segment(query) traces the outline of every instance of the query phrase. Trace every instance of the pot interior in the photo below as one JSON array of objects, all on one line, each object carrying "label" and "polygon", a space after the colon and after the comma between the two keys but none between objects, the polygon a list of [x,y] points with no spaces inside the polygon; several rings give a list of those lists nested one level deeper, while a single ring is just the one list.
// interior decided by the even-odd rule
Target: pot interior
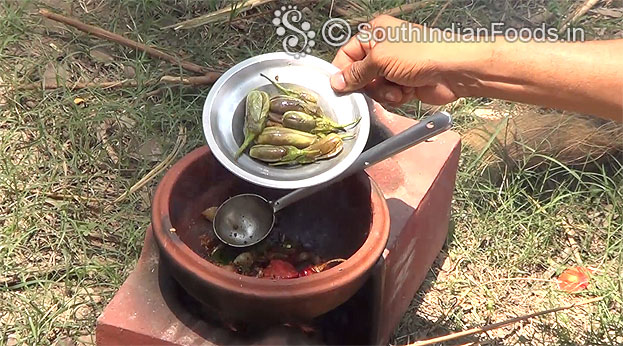
[{"label": "pot interior", "polygon": [[[372,220],[370,192],[371,188],[369,179],[363,172],[335,184],[326,189],[284,209],[277,214],[274,228],[269,237],[257,246],[265,242],[275,242],[277,238],[284,236],[297,243],[324,259],[342,258],[347,259],[359,249],[367,238]],[[201,243],[202,236],[214,237],[212,224],[201,215],[202,211],[210,207],[218,206],[230,197],[243,193],[256,193],[272,201],[289,191],[262,188],[249,183],[232,175],[210,156],[209,156],[196,161],[181,173],[172,189],[169,214],[172,224],[181,240],[191,249],[201,257],[206,258],[206,252]],[[247,251],[251,248],[237,249],[232,251]]]}]

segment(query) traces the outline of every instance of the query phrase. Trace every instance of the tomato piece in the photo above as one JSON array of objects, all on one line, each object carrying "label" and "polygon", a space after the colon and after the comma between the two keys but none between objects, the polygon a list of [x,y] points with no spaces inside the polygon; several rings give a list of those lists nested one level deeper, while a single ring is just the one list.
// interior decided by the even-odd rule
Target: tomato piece
[{"label": "tomato piece", "polygon": [[281,260],[276,259],[272,259],[269,264],[262,272],[262,277],[272,279],[289,279],[298,278],[299,274],[296,269],[291,263]]},{"label": "tomato piece", "polygon": [[587,288],[589,283],[589,276],[592,270],[582,267],[572,267],[565,270],[558,278],[559,288],[564,291],[569,293],[573,293],[581,291]]},{"label": "tomato piece", "polygon": [[302,277],[311,275],[316,273],[315,268],[315,266],[311,265],[304,268],[304,269],[299,272],[299,276]]}]

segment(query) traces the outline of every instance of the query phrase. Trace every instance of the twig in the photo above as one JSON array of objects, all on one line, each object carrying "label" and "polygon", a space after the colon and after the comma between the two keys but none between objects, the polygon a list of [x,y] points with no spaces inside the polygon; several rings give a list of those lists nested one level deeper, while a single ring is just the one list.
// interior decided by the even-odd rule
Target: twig
[{"label": "twig", "polygon": [[376,12],[370,16],[364,16],[353,18],[348,20],[349,26],[355,26],[361,23],[367,22],[371,16],[373,18],[385,14],[385,15],[394,16],[415,10],[426,6],[431,3],[435,2],[437,0],[422,0],[417,2],[399,6],[391,9]]},{"label": "twig", "polygon": [[605,297],[598,297],[567,305],[550,309],[512,318],[507,320],[482,327],[478,327],[444,336],[438,337],[409,344],[406,346],[424,346],[456,339],[497,329],[506,325],[527,320],[531,318],[560,311],[569,309],[580,306],[591,304],[602,300]]},{"label": "twig", "polygon": [[343,1],[340,1],[340,5],[335,6],[334,11],[339,15],[344,17],[348,17],[354,13],[365,13],[365,8],[363,8],[357,1],[349,0],[345,0],[346,4],[342,5]]},{"label": "twig", "polygon": [[161,87],[141,95],[142,98],[148,98],[158,96],[162,94],[165,90],[167,88]]},{"label": "twig", "polygon": [[456,307],[460,307],[467,297],[474,289],[483,287],[493,283],[503,282],[518,281],[531,281],[540,282],[557,283],[557,280],[551,280],[548,278],[544,278],[519,277],[515,278],[509,278],[497,279],[488,281],[481,284],[477,284],[477,287],[472,287],[463,292],[452,306],[437,319],[429,330],[430,330],[446,321],[446,320]]},{"label": "twig", "polygon": [[103,198],[92,197],[76,195],[72,194],[47,193],[45,193],[45,194],[46,196],[52,199],[57,200],[75,200],[81,202],[101,202],[106,200]]},{"label": "twig", "polygon": [[215,72],[211,72],[207,74],[202,76],[192,76],[188,77],[180,76],[172,76],[166,75],[160,78],[159,82],[169,84],[182,84],[186,85],[195,86],[209,85],[215,82],[222,74]]},{"label": "twig", "polygon": [[589,11],[593,7],[600,1],[598,0],[586,0],[582,6],[577,9],[574,13],[566,18],[561,25],[559,30],[559,34],[561,34],[565,31],[569,24],[572,24]]},{"label": "twig", "polygon": [[[101,88],[105,89],[114,88],[130,87],[134,87],[138,86],[138,82],[135,80],[123,80],[121,81],[97,82],[77,82],[73,84],[68,86],[68,89],[73,90],[85,89],[90,88]],[[28,84],[16,87],[14,90],[35,90],[40,89],[49,90],[54,89],[61,88],[65,85],[59,84],[45,84],[44,86],[42,82],[34,82]]]},{"label": "twig", "polygon": [[161,172],[168,167],[178,154],[180,150],[186,142],[186,133],[185,128],[180,126],[178,135],[176,143],[171,153],[161,162],[149,172],[129,189],[113,201],[113,204],[119,203],[124,199],[131,194],[135,192],[144,186]]},{"label": "twig", "polygon": [[[157,80],[152,80],[144,82],[143,85],[149,86],[159,84],[157,83],[170,84],[181,84],[191,86],[199,86],[210,85],[220,77],[221,73],[209,72],[208,74],[201,76],[191,76],[187,77],[183,76],[174,76],[166,75]],[[92,88],[97,88],[108,89],[128,87],[136,87],[140,85],[137,80],[130,79],[129,80],[102,82],[77,82],[68,86],[68,90],[76,90]],[[34,90],[41,89],[48,90],[62,88],[64,85],[52,84],[46,84],[45,86],[40,82],[34,82],[23,86],[19,86],[14,90]]]},{"label": "twig", "polygon": [[350,15],[350,13],[349,9],[342,7],[338,5],[333,8],[333,11],[339,15],[344,17]]},{"label": "twig", "polygon": [[21,278],[16,274],[11,275],[11,277],[0,281],[0,288],[7,290],[11,290],[18,289],[27,285],[36,283],[38,281],[51,280],[51,278],[59,276],[63,276],[67,274],[67,268],[58,266],[45,270],[35,271],[24,273]]},{"label": "twig", "polygon": [[155,48],[129,39],[122,36],[92,25],[85,24],[76,19],[57,14],[44,9],[40,9],[39,12],[42,16],[75,28],[79,30],[93,35],[122,45],[130,48],[144,52],[151,56],[168,62],[172,64],[177,65],[186,70],[199,74],[207,74],[213,72],[205,67],[186,61],[180,59],[169,54],[163,52]]},{"label": "twig", "polygon": [[438,21],[443,13],[450,4],[451,2],[451,0],[447,0],[446,2],[439,11],[435,18],[434,19],[431,23],[430,27],[435,27]]},{"label": "twig", "polygon": [[163,27],[162,29],[171,29],[177,30],[194,28],[203,25],[212,23],[225,21],[229,17],[232,12],[237,11],[244,12],[257,6],[275,1],[276,0],[248,0],[240,4],[235,3],[226,8],[223,8],[213,12],[194,18],[171,25]]}]

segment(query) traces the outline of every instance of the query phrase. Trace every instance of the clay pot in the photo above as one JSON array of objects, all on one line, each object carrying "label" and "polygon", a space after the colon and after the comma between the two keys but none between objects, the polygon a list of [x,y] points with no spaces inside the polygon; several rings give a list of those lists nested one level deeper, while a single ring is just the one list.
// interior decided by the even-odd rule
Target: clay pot
[{"label": "clay pot", "polygon": [[257,193],[270,199],[284,195],[285,191],[264,189],[242,181],[224,169],[212,156],[207,147],[202,147],[185,156],[169,170],[159,185],[152,204],[152,225],[164,264],[169,266],[174,277],[188,293],[217,313],[220,318],[227,321],[262,322],[287,322],[312,319],[335,308],[350,298],[363,284],[385,248],[389,233],[389,214],[383,194],[372,180],[364,173],[350,177],[278,213],[275,232],[281,232],[309,247],[323,258],[348,258],[344,263],[320,273],[290,280],[275,280],[243,276],[223,269],[203,259],[199,237],[208,232],[212,235],[212,224],[201,217],[201,212],[208,207],[219,205],[230,196],[246,192]]}]

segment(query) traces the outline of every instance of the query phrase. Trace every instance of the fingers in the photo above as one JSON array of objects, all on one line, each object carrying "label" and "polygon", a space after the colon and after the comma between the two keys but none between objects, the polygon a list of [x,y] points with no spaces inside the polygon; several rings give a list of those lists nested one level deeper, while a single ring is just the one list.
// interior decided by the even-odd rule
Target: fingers
[{"label": "fingers", "polygon": [[343,71],[331,76],[331,84],[334,89],[339,92],[348,92],[361,89],[374,79],[377,69],[373,65],[368,55],[372,47],[372,42],[363,43],[354,35],[338,52],[332,63]]},{"label": "fingers", "polygon": [[458,97],[451,89],[444,84],[436,84],[427,86],[415,88],[415,97],[424,102],[429,104],[436,105],[441,105],[449,103],[455,101]]},{"label": "fingers", "polygon": [[365,87],[366,94],[375,100],[381,103],[395,107],[397,107],[414,99],[415,97],[415,88],[412,87],[402,86],[392,82],[382,77],[378,77]]},{"label": "fingers", "polygon": [[341,70],[342,70],[354,62],[364,59],[370,50],[370,43],[363,43],[354,35],[346,44],[339,49],[332,63],[336,66]]},{"label": "fingers", "polygon": [[369,84],[365,88],[366,94],[375,100],[382,103],[400,103],[403,98],[403,93],[402,88],[398,85],[394,83],[387,81],[384,77],[380,77],[375,79]]},{"label": "fingers", "polygon": [[348,92],[358,90],[363,88],[378,76],[379,69],[374,64],[369,56],[368,56],[362,60],[354,62],[336,74],[331,77],[331,84],[334,89],[339,92]]},{"label": "fingers", "polygon": [[412,87],[406,87],[402,86],[402,98],[399,104],[403,104],[408,102],[416,98],[416,89]]}]

